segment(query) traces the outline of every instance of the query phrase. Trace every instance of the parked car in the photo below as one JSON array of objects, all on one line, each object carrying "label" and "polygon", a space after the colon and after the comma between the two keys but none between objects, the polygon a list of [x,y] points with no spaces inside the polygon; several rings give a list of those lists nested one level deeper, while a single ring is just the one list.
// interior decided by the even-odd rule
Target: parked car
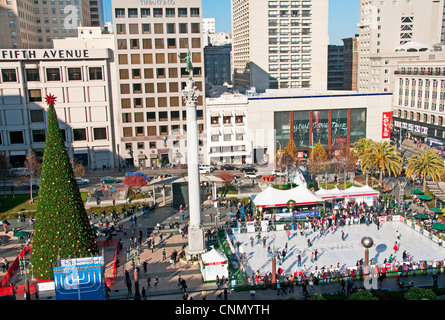
[{"label": "parked car", "polygon": [[199,167],[199,171],[200,175],[202,173],[211,173],[213,170],[213,166],[207,165],[200,165]]},{"label": "parked car", "polygon": [[110,176],[106,177],[105,177],[101,179],[101,183],[116,183],[120,182],[119,180],[112,177],[108,177]]},{"label": "parked car", "polygon": [[276,169],[272,170],[272,175],[277,176],[285,176],[285,172],[281,172],[279,169]]},{"label": "parked car", "polygon": [[244,167],[239,170],[242,172],[257,172],[258,170],[256,168],[249,166],[248,167]]},{"label": "parked car", "polygon": [[77,178],[76,177],[77,184],[80,185],[84,185],[89,184],[90,180],[89,179]]},{"label": "parked car", "polygon": [[246,172],[245,175],[246,178],[260,178],[260,175],[255,172]]},{"label": "parked car", "polygon": [[237,170],[237,168],[233,166],[229,165],[223,165],[222,167],[221,165],[221,170]]}]

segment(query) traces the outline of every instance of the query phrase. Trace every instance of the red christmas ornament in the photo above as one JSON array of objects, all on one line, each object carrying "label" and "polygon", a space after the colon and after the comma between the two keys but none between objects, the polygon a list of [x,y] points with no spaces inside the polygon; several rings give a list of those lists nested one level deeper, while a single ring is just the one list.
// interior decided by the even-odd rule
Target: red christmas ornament
[{"label": "red christmas ornament", "polygon": [[54,105],[56,101],[56,97],[54,95],[50,94],[48,94],[45,98],[46,103],[49,105]]}]

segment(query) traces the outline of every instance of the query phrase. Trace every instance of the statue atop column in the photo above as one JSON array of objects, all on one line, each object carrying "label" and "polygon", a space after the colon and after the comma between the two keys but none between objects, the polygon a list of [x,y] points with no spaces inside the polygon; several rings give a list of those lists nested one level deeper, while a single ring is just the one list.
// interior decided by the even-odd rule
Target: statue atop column
[{"label": "statue atop column", "polygon": [[193,72],[192,57],[190,50],[188,46],[187,44],[187,46],[188,52],[185,58],[181,58],[180,55],[178,55],[180,59],[181,60],[185,60],[186,62],[186,72],[190,73],[189,74],[189,79],[191,80],[193,76]]}]

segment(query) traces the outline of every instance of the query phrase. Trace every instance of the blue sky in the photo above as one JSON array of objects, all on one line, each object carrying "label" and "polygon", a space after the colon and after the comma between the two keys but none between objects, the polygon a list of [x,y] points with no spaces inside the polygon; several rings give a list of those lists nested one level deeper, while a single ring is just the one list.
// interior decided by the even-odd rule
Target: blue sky
[{"label": "blue sky", "polygon": [[[329,0],[329,30],[330,44],[342,44],[342,38],[353,37],[358,31],[356,25],[359,20],[359,16],[360,0]],[[215,18],[216,24],[216,31],[230,33],[231,29],[230,0],[202,0],[203,6],[203,18]],[[111,21],[112,12],[111,7],[111,0],[104,0],[106,6],[105,13],[108,21]]]}]

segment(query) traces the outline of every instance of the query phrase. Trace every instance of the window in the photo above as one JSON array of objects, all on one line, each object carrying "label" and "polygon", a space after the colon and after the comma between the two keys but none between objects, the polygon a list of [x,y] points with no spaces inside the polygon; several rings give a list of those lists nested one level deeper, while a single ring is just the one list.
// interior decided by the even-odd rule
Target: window
[{"label": "window", "polygon": [[14,69],[2,69],[2,81],[5,82],[17,82],[16,70]]},{"label": "window", "polygon": [[46,69],[47,77],[47,81],[60,81],[60,69],[58,68],[48,68]]},{"label": "window", "polygon": [[92,80],[102,80],[102,68],[100,67],[89,67],[89,79]]},{"label": "window", "polygon": [[127,49],[127,39],[118,39],[117,42],[118,50],[122,50]]},{"label": "window", "polygon": [[137,34],[139,33],[138,28],[138,24],[129,24],[129,34]]},{"label": "window", "polygon": [[132,122],[131,113],[122,113],[122,122],[125,123],[130,123]]},{"label": "window", "polygon": [[191,33],[200,33],[200,24],[198,23],[191,23]]},{"label": "window", "polygon": [[173,23],[168,23],[166,24],[167,28],[167,33],[170,34],[174,34],[176,32],[175,29],[176,31],[175,24]]},{"label": "window", "polygon": [[93,128],[93,134],[94,140],[105,140],[107,139],[107,135],[106,128]]},{"label": "window", "polygon": [[150,9],[148,8],[141,8],[141,17],[149,17],[150,15]]},{"label": "window", "polygon": [[128,11],[128,17],[131,18],[137,18],[138,16],[138,12],[137,8],[129,8]]},{"label": "window", "polygon": [[124,127],[123,130],[123,136],[126,137],[132,137],[133,135],[132,127]]},{"label": "window", "polygon": [[200,12],[199,8],[191,8],[190,11],[190,16],[193,17],[198,17],[200,16]]},{"label": "window", "polygon": [[147,136],[157,136],[157,133],[156,126],[148,126],[147,129]]},{"label": "window", "polygon": [[165,33],[163,31],[163,24],[161,23],[155,23],[154,26],[154,33],[157,34],[161,34]]},{"label": "window", "polygon": [[41,90],[39,89],[29,89],[28,92],[29,102],[35,102],[40,101],[41,103],[42,99]]},{"label": "window", "polygon": [[188,31],[187,23],[179,23],[179,33],[184,34],[188,33],[188,32],[187,29]]},{"label": "window", "polygon": [[166,8],[166,17],[175,17],[175,9],[173,8]]},{"label": "window", "polygon": [[26,69],[26,78],[28,82],[35,81],[40,81],[39,72],[39,70],[37,69]]},{"label": "window", "polygon": [[73,129],[73,140],[76,141],[85,141],[87,140],[86,129],[84,128],[81,128],[77,129]]},{"label": "window", "polygon": [[32,136],[33,142],[45,142],[45,130],[32,130]]},{"label": "window", "polygon": [[143,23],[141,26],[142,28],[142,34],[150,34],[151,32],[150,24]]},{"label": "window", "polygon": [[30,119],[31,123],[40,122],[44,122],[44,115],[43,110],[30,110]]},{"label": "window", "polygon": [[126,25],[124,24],[116,24],[116,33],[119,34],[126,34]]},{"label": "window", "polygon": [[82,80],[81,72],[81,68],[68,68],[68,80]]},{"label": "window", "polygon": [[146,113],[147,121],[148,122],[152,122],[156,121],[156,112],[148,112]]},{"label": "window", "polygon": [[157,8],[153,9],[153,16],[156,17],[162,17],[163,15],[163,9],[161,8]]},{"label": "window", "polygon": [[144,119],[143,112],[136,112],[135,114],[134,112],[134,116],[135,122],[144,122]]},{"label": "window", "polygon": [[9,132],[10,142],[12,144],[22,144],[24,143],[24,139],[23,132],[21,131],[11,131]]},{"label": "window", "polygon": [[120,8],[116,8],[115,11],[115,17],[118,18],[125,18],[125,9]]},{"label": "window", "polygon": [[179,8],[178,11],[178,16],[181,17],[187,17],[187,8]]}]

